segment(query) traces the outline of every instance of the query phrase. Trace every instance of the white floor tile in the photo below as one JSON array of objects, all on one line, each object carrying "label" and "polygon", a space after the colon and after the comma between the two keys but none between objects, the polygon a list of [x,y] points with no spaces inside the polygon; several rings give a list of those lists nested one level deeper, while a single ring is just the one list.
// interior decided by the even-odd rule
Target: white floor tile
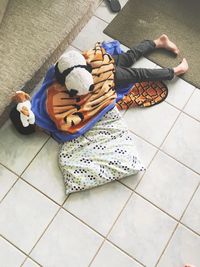
[{"label": "white floor tile", "polygon": [[39,267],[39,265],[35,263],[35,262],[28,258],[22,266],[23,267]]},{"label": "white floor tile", "polygon": [[0,154],[0,162],[18,174],[21,174],[22,172],[39,150],[47,139],[48,137],[46,134],[39,132],[26,136],[22,135],[16,131],[10,121],[7,121],[2,127],[0,130],[0,148],[1,146]]},{"label": "white floor tile", "polygon": [[97,42],[99,42],[111,40],[113,39],[109,37],[103,33],[103,31],[107,25],[107,23],[98,18],[94,16],[90,19],[90,20],[78,35],[72,43],[71,45],[74,46],[79,49],[84,51],[85,50],[92,49],[96,43]]},{"label": "white floor tile", "polygon": [[32,252],[31,255],[32,258],[41,263],[42,266],[49,267],[57,266],[62,267],[70,266],[71,267],[83,267],[87,266],[98,249],[103,241],[101,237],[87,227],[64,210],[60,210],[58,214],[50,226],[36,246]]},{"label": "white floor tile", "polygon": [[[108,3],[108,1],[104,0],[101,4],[97,9],[95,13],[95,15],[108,23],[109,23],[116,17],[118,13],[116,13],[112,12]],[[125,7],[123,6],[129,1],[127,0],[120,0],[121,8]]]},{"label": "white floor tile", "polygon": [[[148,143],[142,139],[138,137],[132,133],[132,137],[135,145],[138,152],[139,157],[142,162],[146,168],[148,168],[147,167],[154,156],[157,150],[156,148]],[[122,179],[119,181],[133,189],[135,189],[136,186],[140,180],[142,175],[145,173],[143,172],[139,172],[138,174]]]},{"label": "white floor tile", "polygon": [[19,180],[0,204],[0,232],[3,236],[25,252],[29,252],[47,226],[50,221],[53,217],[58,209],[58,206],[30,186],[24,182]]},{"label": "white floor tile", "polygon": [[159,152],[154,159],[149,168],[145,174],[136,190],[139,193],[159,207],[176,218],[179,220],[184,211],[192,196],[200,181],[200,176],[193,172],[165,154],[161,152]]},{"label": "white floor tile", "polygon": [[200,147],[199,143],[200,133],[200,123],[188,116],[184,114],[181,114],[181,115],[176,122],[174,126],[164,143],[162,147],[162,149],[171,155],[175,158],[188,166],[197,172],[200,173],[200,163],[199,165],[200,159]]},{"label": "white floor tile", "polygon": [[189,98],[195,89],[192,85],[186,82],[182,79],[176,77],[171,81],[165,81],[166,86],[167,84],[168,90],[168,95],[165,101],[171,104],[180,109],[182,109],[187,102]]},{"label": "white floor tile", "polygon": [[73,50],[73,51],[82,52],[80,50],[70,45],[69,45],[63,53]]},{"label": "white floor tile", "polygon": [[135,68],[148,68],[152,69],[156,68],[156,64],[148,59],[144,57],[142,57],[134,63],[132,67]]},{"label": "white floor tile", "polygon": [[133,195],[131,199],[117,221],[116,224],[108,237],[108,239],[130,254],[136,259],[145,265],[149,267],[153,267],[161,254],[169,239],[175,227],[175,221],[155,207],[137,195]]},{"label": "white floor tile", "polygon": [[126,111],[127,110],[119,110],[119,112],[121,115],[123,117]]},{"label": "white floor tile", "polygon": [[200,248],[200,237],[194,234],[194,233],[182,226],[179,226],[176,231],[169,244],[158,265],[158,267],[167,267],[171,266],[176,267],[182,267],[189,263],[197,267],[200,266],[200,252],[199,254]]},{"label": "white floor tile", "polygon": [[62,204],[66,197],[64,184],[62,174],[59,168],[58,163],[58,159],[59,147],[58,143],[53,140],[54,139],[50,139],[45,145],[37,156],[24,173],[22,177],[37,188],[56,201],[60,204]]},{"label": "white floor tile", "polygon": [[126,121],[129,126],[130,131],[131,130],[138,135],[142,137],[151,143],[157,146],[160,146],[166,136],[171,128],[173,124],[179,113],[179,111],[168,104],[164,102],[160,104],[149,108],[133,108],[128,110],[123,117]]},{"label": "white floor tile", "polygon": [[190,115],[199,120],[200,120],[200,109],[199,105],[200,101],[200,89],[195,89],[195,90],[192,96],[188,102],[184,109],[185,112]]},{"label": "white floor tile", "polygon": [[143,266],[141,265],[114,246],[110,243],[106,241],[98,253],[98,254],[95,258],[91,266],[92,267],[101,267],[105,266],[112,267],[139,267]]},{"label": "white floor tile", "polygon": [[105,185],[89,190],[78,193],[71,194],[67,200],[64,207],[68,210],[75,215],[80,218],[92,227],[101,233],[101,234],[106,235],[125,204],[131,193],[131,191],[124,186],[117,182],[112,182]]},{"label": "white floor tile", "polygon": [[185,214],[184,215],[182,219],[182,222],[188,226],[192,229],[200,234],[200,187],[199,187],[192,200],[187,209]]},{"label": "white floor tile", "polygon": [[18,177],[1,165],[0,166],[0,202],[1,200],[12,186],[16,180],[17,178]]},{"label": "white floor tile", "polygon": [[20,266],[26,257],[26,255],[21,252],[16,248],[13,246],[8,242],[2,238],[0,236],[0,266],[5,267],[16,267]]}]

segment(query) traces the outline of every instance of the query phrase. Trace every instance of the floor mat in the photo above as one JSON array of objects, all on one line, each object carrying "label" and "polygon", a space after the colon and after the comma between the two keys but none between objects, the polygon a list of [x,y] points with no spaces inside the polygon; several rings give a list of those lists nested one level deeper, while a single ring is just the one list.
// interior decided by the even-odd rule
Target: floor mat
[{"label": "floor mat", "polygon": [[123,44],[130,47],[145,39],[155,39],[163,33],[165,33],[169,36],[171,40],[175,42],[181,51],[180,55],[176,57],[170,52],[160,49],[157,50],[146,57],[162,67],[173,67],[180,63],[181,59],[186,56],[189,64],[189,71],[182,76],[183,79],[199,88],[200,88],[200,66],[199,62],[200,52],[199,48],[200,40],[200,15],[199,17],[200,4],[200,0],[192,0],[189,2],[186,0],[138,0],[130,0],[114,19],[106,28],[103,32],[111,37],[118,40]]}]

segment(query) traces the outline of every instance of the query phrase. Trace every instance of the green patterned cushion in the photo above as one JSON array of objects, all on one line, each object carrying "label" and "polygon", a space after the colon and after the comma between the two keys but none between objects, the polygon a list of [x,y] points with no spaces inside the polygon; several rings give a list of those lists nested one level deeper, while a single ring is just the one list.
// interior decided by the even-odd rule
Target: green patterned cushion
[{"label": "green patterned cushion", "polygon": [[139,159],[130,133],[123,121],[119,112],[116,107],[110,111],[89,131],[84,135],[76,139],[67,142],[62,145],[59,156],[59,165],[63,174],[66,190],[66,194],[95,187],[106,183],[132,175],[144,170],[143,166]]}]

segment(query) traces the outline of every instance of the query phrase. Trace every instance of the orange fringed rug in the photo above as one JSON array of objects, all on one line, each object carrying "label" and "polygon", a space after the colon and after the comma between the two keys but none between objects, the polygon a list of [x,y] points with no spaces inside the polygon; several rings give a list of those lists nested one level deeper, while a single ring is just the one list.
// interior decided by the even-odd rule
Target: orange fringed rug
[{"label": "orange fringed rug", "polygon": [[166,85],[163,82],[159,81],[154,82],[152,81],[148,81],[150,82],[146,82],[136,83],[128,94],[124,96],[122,100],[119,101],[116,105],[119,110],[127,109],[131,107],[150,107],[160,103],[165,100],[168,94],[168,89]]}]

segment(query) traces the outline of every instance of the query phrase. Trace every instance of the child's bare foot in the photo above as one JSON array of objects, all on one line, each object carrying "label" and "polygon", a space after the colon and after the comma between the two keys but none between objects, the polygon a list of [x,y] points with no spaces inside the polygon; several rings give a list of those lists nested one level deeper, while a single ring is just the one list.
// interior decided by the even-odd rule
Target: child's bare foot
[{"label": "child's bare foot", "polygon": [[189,69],[188,65],[187,60],[184,58],[181,63],[177,66],[173,68],[174,70],[174,74],[178,76],[179,75],[184,74],[186,71],[187,73],[188,67]]},{"label": "child's bare foot", "polygon": [[176,54],[177,55],[179,54],[179,50],[177,46],[171,41],[169,39],[167,35],[166,34],[162,34],[158,39],[154,40],[155,45],[156,43],[156,48],[164,48]]}]

